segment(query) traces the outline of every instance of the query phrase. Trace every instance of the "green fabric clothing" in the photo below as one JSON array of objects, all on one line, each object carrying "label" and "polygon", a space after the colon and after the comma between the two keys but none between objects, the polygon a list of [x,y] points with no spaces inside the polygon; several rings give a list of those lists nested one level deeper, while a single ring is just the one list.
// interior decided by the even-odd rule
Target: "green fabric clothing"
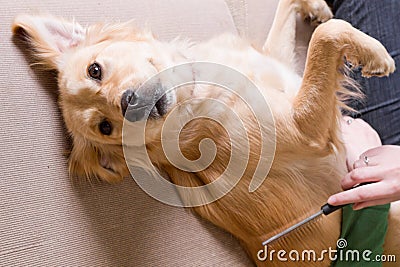
[{"label": "green fabric clothing", "polygon": [[[337,247],[336,261],[331,264],[332,267],[381,267],[382,263],[378,261],[375,261],[377,255],[382,255],[384,240],[386,235],[388,223],[388,215],[390,204],[372,207],[356,211],[353,210],[351,205],[345,206],[342,213],[342,221],[341,238],[338,242]],[[357,253],[359,256],[359,260],[357,260]],[[371,251],[370,254],[367,250]],[[359,252],[354,252],[356,250]]]}]

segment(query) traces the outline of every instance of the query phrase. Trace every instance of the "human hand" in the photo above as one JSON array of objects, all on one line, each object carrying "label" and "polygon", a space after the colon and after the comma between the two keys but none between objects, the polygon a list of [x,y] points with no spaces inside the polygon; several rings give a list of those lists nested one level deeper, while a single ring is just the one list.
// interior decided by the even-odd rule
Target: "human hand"
[{"label": "human hand", "polygon": [[[331,196],[328,200],[328,203],[335,206],[345,204],[354,203],[353,209],[356,210],[371,206],[386,204],[400,199],[400,146],[381,146],[368,150],[361,154],[360,159],[354,162],[354,169],[347,174],[341,181],[343,189],[351,189]],[[352,189],[355,185],[372,181],[373,183]]]},{"label": "human hand", "polygon": [[341,126],[342,136],[346,151],[346,161],[349,172],[354,169],[353,163],[360,158],[360,155],[367,150],[375,147],[382,146],[381,141],[379,136],[375,130],[367,123],[361,119],[354,119],[348,116],[344,116],[341,121]]}]

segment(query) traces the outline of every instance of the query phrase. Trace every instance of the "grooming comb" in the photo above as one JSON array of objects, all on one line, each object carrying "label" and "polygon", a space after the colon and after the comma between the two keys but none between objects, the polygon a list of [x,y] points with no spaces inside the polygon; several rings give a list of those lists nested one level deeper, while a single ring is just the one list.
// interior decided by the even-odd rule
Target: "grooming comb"
[{"label": "grooming comb", "polygon": [[[343,208],[344,206],[351,205],[349,204],[342,205],[336,206],[331,205],[327,203],[325,203],[318,212],[314,214],[300,222],[275,235],[262,243],[263,247],[264,246],[276,240],[289,233],[307,223],[317,218],[322,215],[328,215],[339,209]],[[366,182],[368,183],[362,183],[355,186],[352,189],[368,184],[370,184],[370,182]]]}]

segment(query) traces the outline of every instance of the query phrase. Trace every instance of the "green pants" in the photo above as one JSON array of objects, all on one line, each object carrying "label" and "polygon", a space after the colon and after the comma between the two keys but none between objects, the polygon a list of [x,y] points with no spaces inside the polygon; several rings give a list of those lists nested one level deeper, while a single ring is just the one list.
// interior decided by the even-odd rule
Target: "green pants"
[{"label": "green pants", "polygon": [[336,261],[332,263],[331,267],[381,267],[382,263],[376,260],[376,255],[382,255],[384,240],[386,235],[388,222],[388,215],[390,204],[378,206],[367,208],[357,211],[352,210],[352,206],[347,206],[343,208],[341,238],[337,243],[337,250]]}]

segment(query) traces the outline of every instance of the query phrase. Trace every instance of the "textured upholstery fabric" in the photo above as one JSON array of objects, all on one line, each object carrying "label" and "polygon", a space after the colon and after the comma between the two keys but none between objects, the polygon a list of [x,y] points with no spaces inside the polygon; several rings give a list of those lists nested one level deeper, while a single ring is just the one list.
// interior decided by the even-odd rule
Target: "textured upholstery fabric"
[{"label": "textured upholstery fabric", "polygon": [[277,0],[189,0],[103,1],[89,0],[85,1],[19,0],[9,1],[1,0],[0,35],[0,235],[0,266],[248,266],[252,265],[237,241],[231,235],[200,219],[189,211],[164,205],[149,197],[129,178],[119,185],[72,183],[68,176],[66,152],[68,145],[67,137],[57,104],[57,89],[54,73],[43,72],[31,66],[20,42],[12,38],[10,28],[13,17],[22,12],[44,11],[68,18],[73,17],[83,25],[101,21],[123,21],[135,18],[138,25],[148,25],[162,40],[170,40],[178,35],[196,40],[203,40],[223,32],[239,33],[261,44],[271,24]]}]

